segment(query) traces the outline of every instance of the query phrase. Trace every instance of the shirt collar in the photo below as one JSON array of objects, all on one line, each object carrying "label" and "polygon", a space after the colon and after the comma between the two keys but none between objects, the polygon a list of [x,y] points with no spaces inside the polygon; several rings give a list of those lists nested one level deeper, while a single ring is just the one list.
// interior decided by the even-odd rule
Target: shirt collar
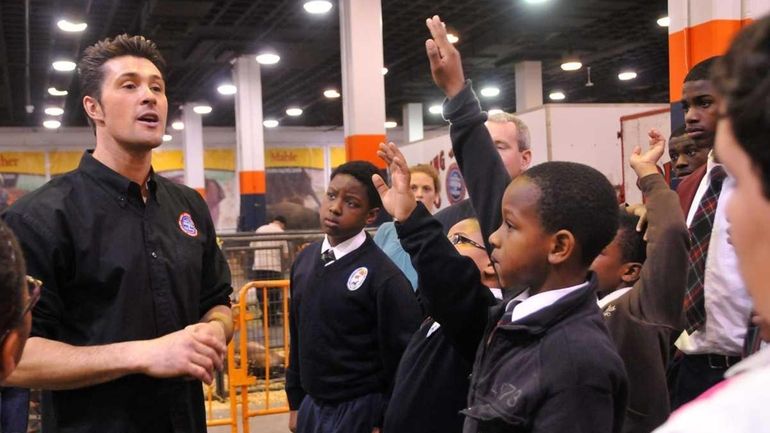
[{"label": "shirt collar", "polygon": [[607,305],[616,300],[633,288],[634,287],[624,287],[626,288],[621,288],[614,291],[608,294],[602,298],[597,300],[597,305],[601,308],[599,309],[604,309]]},{"label": "shirt collar", "polygon": [[[120,203],[125,203],[126,199],[129,194],[136,194],[137,197],[141,198],[141,189],[139,185],[122,175],[116,172],[104,164],[93,157],[93,149],[85,151],[79,165],[78,169],[95,179],[113,195]],[[156,175],[151,166],[147,182],[148,190],[150,191],[150,195],[156,197],[157,186]]]},{"label": "shirt collar", "polygon": [[363,230],[356,235],[334,247],[331,246],[328,240],[328,236],[325,236],[321,247],[322,253],[331,248],[334,253],[335,261],[339,260],[346,255],[354,251],[362,245],[366,239],[366,232]]},{"label": "shirt collar", "polygon": [[541,310],[555,303],[560,299],[573,292],[586,287],[590,283],[587,281],[584,283],[562,289],[550,290],[529,296],[529,290],[524,291],[510,301],[506,307],[507,308],[511,303],[521,301],[515,307],[512,313],[511,321],[515,322]]}]

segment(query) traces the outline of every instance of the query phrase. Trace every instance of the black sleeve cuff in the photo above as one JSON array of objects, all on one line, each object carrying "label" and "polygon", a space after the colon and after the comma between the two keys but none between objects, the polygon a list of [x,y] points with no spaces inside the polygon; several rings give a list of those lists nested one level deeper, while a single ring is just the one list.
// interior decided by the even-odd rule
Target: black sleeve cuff
[{"label": "black sleeve cuff", "polygon": [[473,89],[471,80],[466,80],[465,87],[453,99],[445,99],[443,106],[443,118],[454,125],[461,125],[466,123],[479,122],[484,123],[487,119],[487,114],[481,110],[481,105]]}]

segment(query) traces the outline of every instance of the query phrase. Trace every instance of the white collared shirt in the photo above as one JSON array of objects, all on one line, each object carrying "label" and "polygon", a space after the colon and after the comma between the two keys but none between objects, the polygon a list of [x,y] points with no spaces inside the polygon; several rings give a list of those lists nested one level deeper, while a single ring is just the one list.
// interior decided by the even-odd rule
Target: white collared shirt
[{"label": "white collared shirt", "polygon": [[[676,342],[676,346],[685,354],[700,354],[711,353],[727,355],[737,355],[741,354],[752,307],[752,303],[740,274],[737,257],[734,248],[729,242],[728,230],[729,226],[726,216],[726,205],[734,190],[734,179],[728,175],[724,182],[718,201],[705,265],[704,286],[706,321],[704,327],[689,335],[685,330]],[[708,187],[711,170],[718,164],[710,156],[707,166],[707,171],[700,183],[687,216],[687,225],[691,224],[700,202]]]},{"label": "white collared shirt", "polygon": [[597,300],[597,304],[602,311],[607,305],[616,300],[625,294],[633,288],[632,286],[618,289],[608,294],[602,298]]},{"label": "white collared shirt", "polygon": [[331,246],[328,240],[328,236],[324,237],[321,248],[322,253],[331,248],[336,259],[325,264],[327,266],[359,248],[366,241],[366,235],[364,229],[360,233],[341,243],[334,247]]},{"label": "white collared shirt", "polygon": [[521,301],[512,312],[511,322],[515,322],[539,311],[553,304],[565,296],[588,285],[587,281],[581,284],[561,289],[545,291],[529,297],[529,289],[523,292],[514,298],[506,306],[506,310],[514,301]]}]

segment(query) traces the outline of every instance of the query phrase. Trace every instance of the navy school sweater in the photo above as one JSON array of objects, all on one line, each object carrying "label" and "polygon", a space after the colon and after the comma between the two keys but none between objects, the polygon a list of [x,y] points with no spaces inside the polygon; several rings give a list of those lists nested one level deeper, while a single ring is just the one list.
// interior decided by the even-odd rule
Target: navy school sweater
[{"label": "navy school sweater", "polygon": [[325,267],[320,259],[321,241],[310,245],[299,254],[292,267],[291,282],[290,330],[291,338],[290,361],[286,381],[286,390],[291,410],[297,410],[306,394],[321,402],[338,403],[372,393],[383,393],[385,397],[385,411],[400,358],[412,335],[417,329],[423,317],[420,306],[408,280],[367,234],[366,240],[361,247]]}]

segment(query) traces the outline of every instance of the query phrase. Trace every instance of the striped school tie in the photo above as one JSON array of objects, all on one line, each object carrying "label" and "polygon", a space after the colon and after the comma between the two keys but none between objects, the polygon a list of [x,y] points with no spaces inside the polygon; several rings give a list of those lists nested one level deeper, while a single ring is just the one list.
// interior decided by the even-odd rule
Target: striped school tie
[{"label": "striped school tie", "polygon": [[321,259],[323,263],[325,266],[332,262],[336,260],[336,258],[332,249],[328,249],[321,254]]}]

